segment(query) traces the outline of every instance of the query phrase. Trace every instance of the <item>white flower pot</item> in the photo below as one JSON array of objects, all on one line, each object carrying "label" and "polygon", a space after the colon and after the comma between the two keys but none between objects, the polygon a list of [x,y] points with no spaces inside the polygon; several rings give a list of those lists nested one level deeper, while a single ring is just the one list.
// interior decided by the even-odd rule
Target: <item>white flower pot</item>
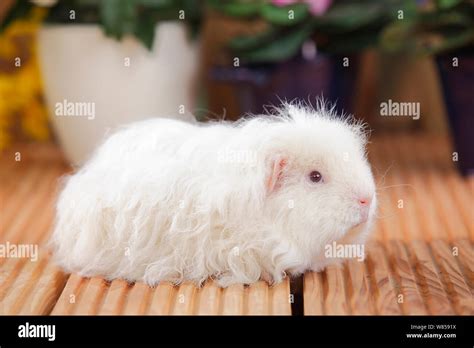
[{"label": "white flower pot", "polygon": [[[81,164],[87,159],[109,130],[126,123],[155,116],[183,118],[183,110],[188,113],[193,105],[193,84],[197,69],[197,44],[189,41],[184,25],[176,22],[165,22],[156,27],[153,50],[149,51],[133,37],[128,37],[120,42],[105,36],[98,25],[49,25],[41,29],[38,40],[39,59],[43,77],[46,101],[54,129],[65,154],[73,164]],[[79,106],[68,110],[61,107],[66,106]],[[86,103],[89,108],[80,108]]]}]

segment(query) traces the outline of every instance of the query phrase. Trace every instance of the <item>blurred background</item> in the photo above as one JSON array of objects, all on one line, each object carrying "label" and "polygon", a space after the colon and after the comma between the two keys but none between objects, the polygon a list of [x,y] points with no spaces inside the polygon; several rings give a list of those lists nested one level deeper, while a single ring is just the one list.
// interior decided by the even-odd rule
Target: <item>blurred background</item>
[{"label": "blurred background", "polygon": [[312,104],[322,95],[341,112],[350,113],[367,121],[376,135],[388,132],[450,134],[459,170],[465,175],[474,169],[473,119],[472,100],[474,93],[474,1],[470,0],[365,0],[361,1],[323,0],[236,0],[232,1],[148,0],[65,0],[1,0],[0,8],[0,151],[25,142],[55,142],[72,164],[81,164],[105,135],[116,126],[152,116],[162,116],[201,121],[212,119],[236,120],[244,114],[265,112],[265,106],[284,100],[300,99]]}]

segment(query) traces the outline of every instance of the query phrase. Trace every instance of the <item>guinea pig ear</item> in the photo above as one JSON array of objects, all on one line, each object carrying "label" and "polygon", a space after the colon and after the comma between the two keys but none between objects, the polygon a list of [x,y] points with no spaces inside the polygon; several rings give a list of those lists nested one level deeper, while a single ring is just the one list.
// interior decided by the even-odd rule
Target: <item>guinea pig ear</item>
[{"label": "guinea pig ear", "polygon": [[269,194],[276,190],[280,186],[282,177],[283,171],[287,164],[287,159],[280,155],[278,155],[273,157],[270,161],[270,169],[269,174],[267,177],[266,187]]}]

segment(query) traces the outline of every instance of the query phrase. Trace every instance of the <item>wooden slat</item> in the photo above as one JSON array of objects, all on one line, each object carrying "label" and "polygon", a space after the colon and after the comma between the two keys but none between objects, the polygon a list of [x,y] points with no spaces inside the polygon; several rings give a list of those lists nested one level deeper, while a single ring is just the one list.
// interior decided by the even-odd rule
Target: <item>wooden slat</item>
[{"label": "wooden slat", "polygon": [[[38,256],[42,262],[38,267],[37,261],[21,258],[10,258],[6,260],[1,269],[0,280],[0,304],[9,314],[13,308],[20,308],[17,296],[26,296],[25,291],[31,290],[35,283],[35,279],[32,279],[33,275],[40,275],[45,265],[45,258],[41,258],[41,249]],[[51,217],[47,213],[37,218],[38,225],[33,230],[31,225],[28,229],[30,231],[28,241],[33,247],[37,247],[44,238],[49,227]],[[19,237],[15,240],[18,244]]]},{"label": "wooden slat", "polygon": [[221,313],[225,315],[238,315],[244,313],[245,297],[245,290],[243,284],[237,284],[230,286],[223,290],[222,297],[222,303],[221,307],[222,307]]},{"label": "wooden slat", "polygon": [[199,295],[197,310],[196,314],[205,315],[215,315],[219,314],[220,303],[222,296],[222,289],[218,287],[214,281],[208,281],[200,292]]},{"label": "wooden slat", "polygon": [[82,292],[75,304],[73,314],[82,315],[90,315],[97,314],[99,310],[107,285],[103,279],[95,277],[90,279],[84,280],[86,284],[83,288]]},{"label": "wooden slat", "polygon": [[348,305],[345,290],[345,281],[343,271],[341,266],[337,265],[331,265],[326,268],[325,272],[326,276],[326,285],[327,289],[325,293],[326,314],[335,315],[350,314],[349,306]]},{"label": "wooden slat", "polygon": [[103,302],[102,307],[98,314],[107,315],[115,315],[122,314],[123,309],[125,301],[126,295],[128,291],[129,284],[123,280],[114,280],[107,288],[106,294]]},{"label": "wooden slat", "polygon": [[54,307],[51,314],[58,315],[73,314],[74,312],[75,305],[80,298],[81,293],[81,289],[88,280],[77,275],[73,274],[69,278],[64,289],[61,294]]},{"label": "wooden slat", "polygon": [[[44,171],[42,184],[39,188],[31,187],[30,196],[28,200],[26,200],[27,204],[23,204],[22,208],[17,210],[11,225],[5,227],[5,233],[1,235],[1,240],[5,242],[16,243],[31,243],[32,239],[37,236],[37,222],[48,208],[51,209],[54,190],[56,186],[56,181],[58,176],[61,172],[58,168],[55,168]],[[49,226],[51,223],[51,217],[45,222]],[[27,229],[31,233],[26,233]]]},{"label": "wooden slat", "polygon": [[396,275],[398,283],[400,287],[400,294],[404,295],[400,302],[399,302],[405,314],[426,315],[427,311],[422,297],[420,293],[421,284],[417,284],[417,280],[414,273],[407,253],[403,242],[397,240],[393,240],[388,243],[387,248],[390,254],[392,266]]},{"label": "wooden slat", "polygon": [[350,280],[351,288],[351,299],[350,301],[351,313],[355,315],[368,315],[376,313],[373,301],[372,294],[370,287],[370,280],[366,264],[357,260],[349,260],[347,264],[348,273],[347,276]]},{"label": "wooden slat", "polygon": [[269,313],[269,304],[268,300],[269,296],[268,297],[269,290],[267,285],[264,281],[260,281],[251,285],[248,289],[248,295],[247,314],[254,315],[260,315]]},{"label": "wooden slat", "polygon": [[[30,310],[27,314],[48,314],[53,305],[51,296],[56,296],[55,300],[64,286],[65,276],[55,273],[51,274],[45,273],[51,270],[49,259],[45,254],[47,249],[41,247],[42,242],[44,241],[51,226],[57,177],[64,171],[63,167],[56,164],[47,169],[43,169],[39,182],[44,183],[37,189],[38,177],[34,176],[26,179],[30,183],[23,186],[29,195],[28,205],[19,209],[21,213],[14,216],[6,226],[6,230],[2,237],[3,242],[19,244],[31,244],[39,247],[39,261],[32,261],[28,259],[7,259],[1,268],[0,303],[1,313],[10,314],[25,313],[24,307]],[[44,288],[46,280],[53,280],[47,285],[49,289],[40,288],[41,283]],[[40,299],[38,294],[44,294],[44,298]],[[34,225],[29,221],[35,221]]]},{"label": "wooden slat", "polygon": [[306,272],[304,279],[304,315],[320,315],[325,314],[324,307],[324,299],[323,284],[322,273]]},{"label": "wooden slat", "polygon": [[430,314],[445,315],[451,315],[455,313],[448,298],[448,295],[440,279],[440,275],[433,261],[427,244],[423,241],[415,240],[410,243],[412,263],[416,266],[417,277],[420,281],[423,297],[427,304],[428,310]]},{"label": "wooden slat", "polygon": [[382,314],[402,314],[399,304],[399,298],[400,292],[396,285],[394,278],[391,271],[389,262],[386,258],[386,252],[381,244],[377,243],[373,243],[370,247],[369,253],[367,257],[368,266],[371,273],[372,280],[374,285],[375,292],[374,292],[376,312]]},{"label": "wooden slat", "polygon": [[195,299],[194,297],[196,293],[196,288],[193,284],[189,283],[183,283],[179,288],[174,302],[174,306],[170,314],[179,315],[188,315],[193,314],[193,311],[195,303]]},{"label": "wooden slat", "polygon": [[458,174],[454,172],[450,172],[447,176],[447,184],[451,189],[452,193],[454,197],[455,206],[457,210],[462,217],[463,222],[467,229],[468,238],[472,240],[474,237],[474,207],[473,209],[474,196],[473,192],[469,190],[465,183],[465,179],[463,180]]},{"label": "wooden slat", "polygon": [[[421,178],[416,172],[412,171],[407,174],[411,177],[415,178],[414,183],[416,186],[416,203],[415,205],[416,217],[419,222],[418,230],[422,230],[422,238],[426,240],[444,238],[448,237],[446,231],[441,227],[442,225],[436,210],[435,204],[429,187],[422,176]],[[409,239],[415,239],[414,237]]]},{"label": "wooden slat", "polygon": [[460,239],[462,240],[453,241],[452,246],[458,248],[458,255],[454,255],[459,264],[465,280],[471,290],[471,292],[474,287],[474,249],[471,241],[464,239]]},{"label": "wooden slat", "polygon": [[445,188],[447,179],[445,179],[445,174],[434,174],[431,170],[427,176],[431,188],[431,192],[433,192],[432,198],[435,203],[436,201],[437,212],[439,215],[443,224],[444,229],[447,235],[449,240],[467,238],[469,237],[466,226],[464,225],[463,220],[456,205],[451,196],[450,191]]},{"label": "wooden slat", "polygon": [[288,279],[280,283],[270,287],[271,299],[270,304],[270,308],[271,314],[276,315],[291,315],[291,307],[290,288],[290,284]]},{"label": "wooden slat", "polygon": [[5,193],[0,200],[2,212],[1,211],[0,228],[0,234],[1,238],[5,238],[6,232],[10,230],[13,221],[19,221],[19,212],[20,208],[25,201],[30,201],[38,184],[39,185],[44,184],[44,170],[38,167],[34,167],[29,170],[24,170],[24,174],[18,170],[14,172],[24,179],[20,181],[18,179],[15,184],[9,186],[9,190],[5,189]]},{"label": "wooden slat", "polygon": [[154,289],[150,307],[149,310],[149,314],[154,315],[165,315],[170,314],[172,304],[176,295],[176,289],[170,282],[166,282],[160,284]]},{"label": "wooden slat", "polygon": [[41,314],[49,314],[55,305],[67,281],[67,275],[50,262],[47,262],[44,272],[41,275],[35,287],[25,299],[22,307],[18,314],[22,315]]},{"label": "wooden slat", "polygon": [[431,243],[432,251],[443,276],[444,284],[447,290],[448,296],[453,302],[457,313],[465,315],[474,315],[474,299],[472,289],[469,288],[464,279],[457,263],[451,247],[444,241],[440,240],[436,240]]},{"label": "wooden slat", "polygon": [[20,312],[23,305],[31,291],[36,285],[44,269],[47,262],[47,259],[43,259],[38,262],[27,262],[21,273],[17,276],[11,286],[10,290],[2,300],[2,307],[3,305],[2,313],[10,315]]},{"label": "wooden slat", "polygon": [[132,287],[131,287],[128,294],[126,303],[123,314],[130,315],[142,315],[147,314],[149,306],[149,301],[152,293],[152,289],[143,283],[137,283]]}]

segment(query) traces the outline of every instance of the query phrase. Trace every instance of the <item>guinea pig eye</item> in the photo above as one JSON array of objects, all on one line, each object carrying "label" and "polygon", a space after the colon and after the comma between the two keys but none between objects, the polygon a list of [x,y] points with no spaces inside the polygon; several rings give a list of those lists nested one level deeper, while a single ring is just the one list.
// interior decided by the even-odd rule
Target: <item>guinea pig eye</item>
[{"label": "guinea pig eye", "polygon": [[311,173],[310,171],[309,177],[312,182],[317,183],[322,181],[322,176],[320,172],[316,171],[312,171]]}]

